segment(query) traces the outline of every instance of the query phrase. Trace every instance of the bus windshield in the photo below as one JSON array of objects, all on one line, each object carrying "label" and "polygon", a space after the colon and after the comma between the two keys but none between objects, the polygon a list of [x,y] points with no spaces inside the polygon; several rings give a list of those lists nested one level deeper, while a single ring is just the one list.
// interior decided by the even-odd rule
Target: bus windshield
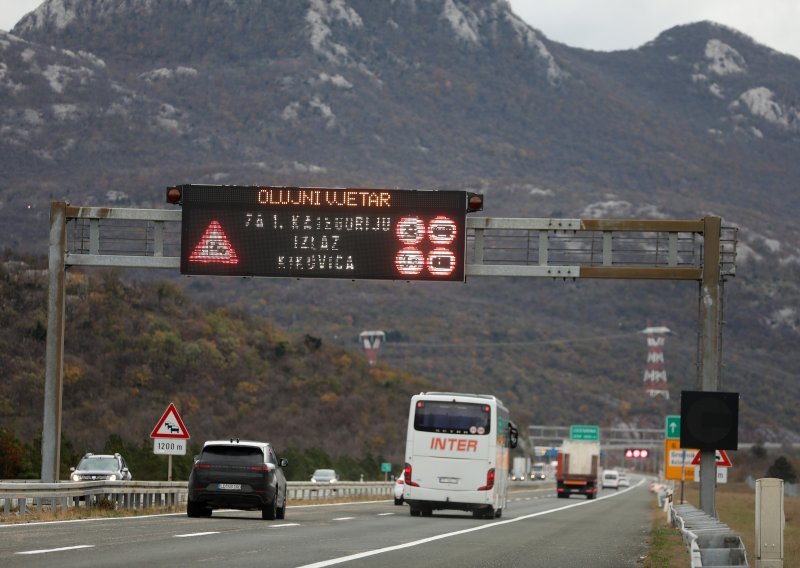
[{"label": "bus windshield", "polygon": [[472,403],[463,403],[447,401],[431,401],[418,401],[415,409],[414,426],[416,431],[456,434],[486,435],[490,433],[490,424],[491,408],[488,404]]}]

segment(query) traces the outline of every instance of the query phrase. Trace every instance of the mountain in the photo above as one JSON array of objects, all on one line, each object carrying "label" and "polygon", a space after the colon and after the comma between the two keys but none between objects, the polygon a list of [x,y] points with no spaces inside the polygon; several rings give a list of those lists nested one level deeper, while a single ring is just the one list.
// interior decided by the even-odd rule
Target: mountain
[{"label": "mountain", "polygon": [[[726,285],[723,388],[742,392],[743,440],[798,440],[796,344],[800,327],[800,236],[794,219],[800,211],[800,60],[760,45],[735,30],[706,21],[672,28],[639,49],[606,53],[577,49],[551,41],[516,17],[505,0],[319,0],[234,2],[227,0],[48,0],[0,37],[0,213],[6,248],[45,253],[48,201],[60,198],[79,205],[162,208],[164,188],[176,182],[471,189],[487,195],[484,215],[502,217],[698,218],[713,213],[738,230],[737,276]],[[385,329],[390,339],[382,353],[386,362],[424,376],[439,387],[499,392],[521,419],[537,423],[590,419],[605,424],[634,422],[660,428],[664,414],[674,413],[679,390],[695,386],[697,290],[678,283],[474,279],[465,286],[355,282],[235,281],[195,278],[180,281],[196,299],[232,305],[266,316],[292,333],[317,335],[355,351],[354,337],[363,329]],[[638,332],[649,319],[663,321],[676,332],[665,348],[674,398],[668,402],[643,398],[641,384],[647,347]]]}]

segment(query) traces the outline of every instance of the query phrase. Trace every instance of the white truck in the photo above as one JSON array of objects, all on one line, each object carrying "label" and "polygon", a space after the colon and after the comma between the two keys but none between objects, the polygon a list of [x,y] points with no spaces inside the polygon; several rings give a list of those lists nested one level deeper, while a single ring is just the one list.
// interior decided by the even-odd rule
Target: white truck
[{"label": "white truck", "polygon": [[557,484],[557,497],[562,498],[567,498],[573,493],[585,495],[587,499],[594,499],[598,490],[598,478],[600,445],[598,441],[564,440],[562,447],[558,453],[556,480]]},{"label": "white truck", "polygon": [[527,480],[530,463],[530,459],[525,457],[514,457],[511,472],[511,480],[518,481],[522,481]]}]

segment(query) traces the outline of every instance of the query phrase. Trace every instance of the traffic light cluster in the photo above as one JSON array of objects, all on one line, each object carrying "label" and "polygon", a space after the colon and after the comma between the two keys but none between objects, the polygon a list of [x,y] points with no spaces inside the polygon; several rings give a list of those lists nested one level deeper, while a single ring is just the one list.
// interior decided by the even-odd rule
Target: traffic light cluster
[{"label": "traffic light cluster", "polygon": [[647,458],[651,452],[645,448],[626,448],[624,454],[626,458],[631,458],[635,459],[642,458]]}]

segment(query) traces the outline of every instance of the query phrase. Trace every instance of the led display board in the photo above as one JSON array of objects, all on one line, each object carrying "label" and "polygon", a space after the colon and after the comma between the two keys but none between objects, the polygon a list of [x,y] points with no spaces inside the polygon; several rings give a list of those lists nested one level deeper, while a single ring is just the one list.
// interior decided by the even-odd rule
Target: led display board
[{"label": "led display board", "polygon": [[204,275],[446,281],[465,281],[466,216],[469,193],[462,191],[447,191],[191,185],[168,188],[168,201],[182,203],[181,274]]}]

